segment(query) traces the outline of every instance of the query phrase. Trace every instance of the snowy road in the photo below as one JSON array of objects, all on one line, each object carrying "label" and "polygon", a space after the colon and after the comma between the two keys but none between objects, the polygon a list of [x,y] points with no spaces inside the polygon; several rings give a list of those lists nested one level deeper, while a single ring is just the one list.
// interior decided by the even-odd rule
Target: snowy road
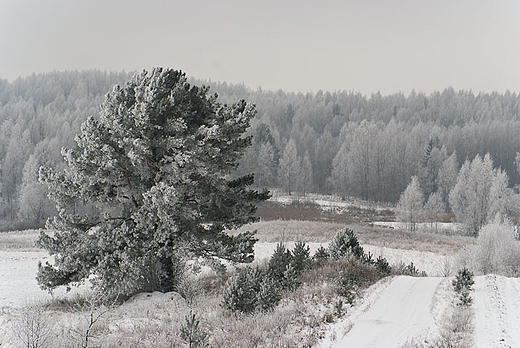
[{"label": "snowy road", "polygon": [[414,337],[424,337],[438,334],[438,328],[432,313],[434,295],[443,279],[438,277],[428,277],[423,278],[403,276],[393,278],[391,282],[365,313],[357,319],[349,332],[343,337],[338,337],[336,342],[331,347],[335,348],[352,347],[377,347],[382,348],[386,347],[393,348],[398,347]]},{"label": "snowy road", "polygon": [[475,291],[473,295],[474,301],[473,307],[475,312],[475,348],[504,347],[516,348],[520,346],[520,279],[516,278],[507,278],[502,276],[492,275],[475,277]]}]

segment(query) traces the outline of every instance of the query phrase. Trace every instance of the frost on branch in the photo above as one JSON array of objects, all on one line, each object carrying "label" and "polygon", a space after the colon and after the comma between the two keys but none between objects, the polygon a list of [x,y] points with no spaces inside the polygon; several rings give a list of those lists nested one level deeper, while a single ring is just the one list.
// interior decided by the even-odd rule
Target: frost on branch
[{"label": "frost on branch", "polygon": [[51,290],[57,286],[80,282],[89,277],[100,291],[129,294],[141,290],[173,290],[176,284],[175,269],[181,259],[201,257],[211,260],[225,259],[234,262],[249,262],[253,259],[254,233],[248,232],[231,236],[223,232],[255,221],[256,204],[268,198],[269,194],[248,189],[253,182],[253,175],[228,179],[252,140],[244,134],[256,112],[254,106],[243,101],[228,106],[219,104],[216,96],[209,96],[207,87],[190,86],[182,72],[158,68],[149,73],[136,74],[126,87],[115,87],[101,106],[101,119],[90,118],[82,125],[81,132],[76,137],[77,149],[63,149],[67,167],[63,173],[47,167],[40,170],[40,180],[50,188],[50,197],[57,202],[59,215],[48,221],[47,228],[56,232],[48,235],[43,232],[38,243],[54,256],[54,264],[40,265],[38,280],[42,287]]}]

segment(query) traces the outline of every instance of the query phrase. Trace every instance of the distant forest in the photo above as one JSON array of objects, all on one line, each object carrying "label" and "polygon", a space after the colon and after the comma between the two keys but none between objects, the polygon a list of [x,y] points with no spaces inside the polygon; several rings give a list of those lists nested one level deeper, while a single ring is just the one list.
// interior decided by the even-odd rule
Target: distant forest
[{"label": "distant forest", "polygon": [[[401,93],[384,96],[379,93],[368,96],[348,91],[307,93],[255,90],[239,85],[192,80],[191,84],[211,86],[210,93],[218,93],[221,103],[230,103],[242,99],[256,104],[258,113],[249,132],[253,137],[253,144],[242,160],[236,174],[255,173],[256,186],[282,189],[289,193],[317,192],[359,197],[371,201],[396,203],[414,175],[418,177],[425,198],[446,184],[446,176],[458,170],[465,160],[490,153],[494,167],[500,167],[508,174],[510,188],[520,184],[516,155],[520,150],[520,95],[513,93],[480,93],[476,95],[470,91],[456,91],[450,88],[427,95],[413,91],[408,96]],[[126,73],[106,73],[98,71],[68,71],[33,75],[10,82],[0,79],[0,218],[3,222],[0,228],[6,229],[24,222],[36,226],[55,213],[53,203],[46,199],[46,189],[37,182],[38,170],[41,165],[63,166],[60,150],[64,147],[75,147],[74,136],[87,116],[97,116],[105,94],[116,84],[124,85],[134,74]]]}]

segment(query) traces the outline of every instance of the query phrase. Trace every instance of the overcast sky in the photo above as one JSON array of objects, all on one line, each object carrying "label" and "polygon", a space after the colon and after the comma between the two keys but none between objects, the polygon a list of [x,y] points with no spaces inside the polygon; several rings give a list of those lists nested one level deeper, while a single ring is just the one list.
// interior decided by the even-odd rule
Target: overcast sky
[{"label": "overcast sky", "polygon": [[255,0],[184,1],[166,0],[0,0],[0,77],[12,81],[20,76],[56,70],[97,69],[112,71],[149,69],[158,66],[180,69],[197,78],[246,84],[250,88],[281,89],[288,91],[355,90],[368,95],[377,91],[388,94],[400,91],[408,94],[412,88],[427,93],[450,86],[475,92],[486,91],[520,91],[520,0],[408,0],[347,0],[329,1]]}]

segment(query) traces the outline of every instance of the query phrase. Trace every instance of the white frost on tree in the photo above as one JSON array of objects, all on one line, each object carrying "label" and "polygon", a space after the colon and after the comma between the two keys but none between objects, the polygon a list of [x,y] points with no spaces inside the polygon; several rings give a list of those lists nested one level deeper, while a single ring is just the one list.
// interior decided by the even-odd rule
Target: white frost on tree
[{"label": "white frost on tree", "polygon": [[439,170],[437,181],[438,179],[437,188],[438,192],[440,193],[445,205],[445,210],[449,210],[449,195],[451,191],[456,184],[459,171],[456,152],[453,152],[442,164]]},{"label": "white frost on tree", "polygon": [[420,188],[419,181],[417,176],[412,176],[411,181],[405,190],[402,194],[397,205],[396,214],[397,220],[401,221],[406,223],[407,229],[414,231],[417,229],[417,223],[420,222],[422,212],[423,208],[423,196],[422,192]]},{"label": "white frost on tree", "polygon": [[295,142],[291,139],[287,144],[284,150],[280,160],[280,181],[282,185],[286,192],[290,194],[294,191],[298,183],[298,175],[300,175],[301,167],[300,159],[299,159]]},{"label": "white frost on tree", "polygon": [[435,231],[438,231],[438,222],[440,222],[444,213],[444,203],[440,192],[431,193],[428,199],[423,208],[423,216],[425,220],[430,223],[430,227],[435,227]]},{"label": "white frost on tree", "polygon": [[[252,174],[230,180],[230,174],[237,168],[237,162],[251,143],[251,138],[243,136],[255,114],[255,107],[243,100],[231,105],[220,105],[215,95],[208,95],[208,88],[191,86],[182,72],[158,68],[149,73],[136,74],[125,88],[117,86],[107,96],[102,106],[99,121],[91,117],[81,126],[81,132],[76,136],[77,150],[67,149],[62,151],[67,166],[64,173],[48,167],[40,169],[40,180],[48,186],[52,197],[59,206],[59,215],[46,223],[53,234],[42,233],[37,243],[54,256],[54,263],[40,265],[37,279],[42,287],[51,290],[58,286],[75,284],[91,278],[97,290],[113,294],[130,294],[136,291],[170,291],[175,289],[179,266],[182,258],[202,258],[212,263],[224,259],[234,262],[251,262],[253,258],[254,231],[230,235],[224,231],[255,221],[256,204],[268,198],[268,193],[247,189],[253,182]],[[78,214],[74,208],[77,203],[96,204],[100,214]]]},{"label": "white frost on tree", "polygon": [[480,229],[498,213],[502,214],[506,213],[506,209],[511,191],[508,188],[508,181],[507,174],[500,169],[493,169],[493,162],[490,155],[486,154],[483,159],[478,155],[470,162],[467,160],[460,169],[456,184],[450,193],[449,198],[451,208],[458,221],[464,223],[471,235],[478,235]]},{"label": "white frost on tree", "polygon": [[348,147],[348,143],[345,141],[336,155],[333,160],[332,165],[332,172],[330,180],[333,188],[345,198],[347,195],[349,187],[349,169],[348,154],[349,150]]},{"label": "white frost on tree", "polygon": [[306,151],[303,157],[301,157],[300,173],[298,177],[298,185],[299,189],[305,197],[305,195],[310,189],[312,185],[313,179],[313,170],[308,151]]}]

